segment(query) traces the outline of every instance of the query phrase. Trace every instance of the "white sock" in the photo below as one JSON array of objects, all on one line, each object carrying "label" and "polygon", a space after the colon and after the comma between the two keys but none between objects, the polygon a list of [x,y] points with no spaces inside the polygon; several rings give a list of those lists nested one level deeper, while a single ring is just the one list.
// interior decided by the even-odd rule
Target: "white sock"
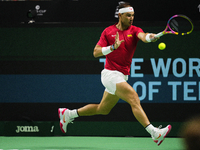
[{"label": "white sock", "polygon": [[70,110],[70,116],[71,118],[75,118],[79,117],[79,116],[76,109],[72,110]]},{"label": "white sock", "polygon": [[151,124],[150,124],[145,128],[147,132],[151,135],[152,135],[152,131],[153,131],[155,127]]}]

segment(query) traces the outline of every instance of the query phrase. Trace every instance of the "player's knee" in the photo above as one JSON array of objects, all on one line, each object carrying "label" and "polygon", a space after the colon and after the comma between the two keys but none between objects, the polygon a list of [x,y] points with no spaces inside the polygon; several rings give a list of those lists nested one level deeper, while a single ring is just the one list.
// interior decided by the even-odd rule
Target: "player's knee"
[{"label": "player's knee", "polygon": [[102,110],[104,109],[99,109],[99,113],[98,114],[104,115],[108,115],[110,112],[110,110],[104,110],[106,109]]},{"label": "player's knee", "polygon": [[97,110],[97,114],[102,115],[108,115],[110,112],[112,110],[107,107],[101,107],[103,106],[99,104]]},{"label": "player's knee", "polygon": [[110,111],[106,111],[106,113],[105,111],[103,115],[107,115],[111,112]]},{"label": "player's knee", "polygon": [[104,115],[108,115],[110,112],[110,110],[104,110],[100,112],[102,113],[100,114]]}]

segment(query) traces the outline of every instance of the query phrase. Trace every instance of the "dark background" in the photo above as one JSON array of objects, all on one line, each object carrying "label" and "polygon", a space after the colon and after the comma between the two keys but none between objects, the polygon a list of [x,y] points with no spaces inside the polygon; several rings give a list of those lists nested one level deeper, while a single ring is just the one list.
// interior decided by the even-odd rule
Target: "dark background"
[{"label": "dark background", "polygon": [[[32,2],[0,2],[0,59],[0,75],[39,75],[43,74],[47,75],[54,74],[80,74],[99,74],[104,65],[92,56],[92,51],[104,28],[118,21],[114,16],[116,7],[119,4],[117,0],[107,1],[109,0],[88,0],[66,1],[52,1],[46,2],[42,1]],[[154,50],[158,43],[154,43],[150,45],[145,45],[139,42],[138,49],[145,49],[142,51],[137,51],[134,57],[143,58],[147,60],[151,58],[183,58],[187,60],[190,58],[199,58],[199,27],[200,15],[198,6],[199,4],[197,0],[184,0],[180,1],[176,0],[170,0],[166,1],[162,0],[142,0],[131,2],[135,10],[135,25],[142,27],[144,31],[159,32],[163,30],[168,19],[175,14],[184,14],[188,16],[193,20],[195,27],[194,32],[186,37],[178,37],[166,36],[161,39],[166,43],[168,49],[165,51]],[[83,102],[78,103],[64,103],[56,102],[52,103],[48,102],[44,102],[38,103],[27,101],[27,103],[20,103],[17,99],[15,103],[6,103],[6,98],[0,100],[0,121],[24,121],[28,120],[35,121],[58,121],[57,110],[60,107],[67,107],[71,109],[81,107],[88,103]],[[168,121],[181,122],[193,115],[199,113],[199,100],[194,103],[143,103],[142,105],[151,121]],[[119,102],[108,117],[101,116],[93,117],[84,117],[76,119],[80,121],[136,121],[132,115],[129,104]],[[31,20],[27,16],[28,10],[34,10],[36,5],[39,5],[41,12],[45,10],[45,13],[37,14],[34,24],[27,24]],[[144,69],[143,72],[149,72]],[[0,88],[4,88],[3,84]]]},{"label": "dark background", "polygon": [[[39,1],[33,2],[35,1],[15,2],[1,2],[0,9],[1,10],[0,19],[2,24],[7,23],[18,23],[27,21],[26,14],[29,10],[34,10],[36,5],[40,5],[40,10],[47,10],[43,16],[39,16],[37,19],[38,22],[80,22],[78,23],[85,22],[112,22],[117,20],[114,17],[116,7],[118,4],[118,0],[106,1],[108,0],[78,0],[74,1],[70,0],[56,0],[54,1],[49,1],[47,2],[43,1]],[[142,0],[140,1],[130,1],[135,10],[135,21],[151,21],[149,22],[158,21],[165,21],[169,19],[172,15],[179,14],[184,14],[188,16],[195,21],[200,21],[199,10],[199,2],[195,0],[189,0],[191,1],[183,0],[184,1],[172,0],[165,1],[163,0],[154,0],[150,1],[146,0]]]}]

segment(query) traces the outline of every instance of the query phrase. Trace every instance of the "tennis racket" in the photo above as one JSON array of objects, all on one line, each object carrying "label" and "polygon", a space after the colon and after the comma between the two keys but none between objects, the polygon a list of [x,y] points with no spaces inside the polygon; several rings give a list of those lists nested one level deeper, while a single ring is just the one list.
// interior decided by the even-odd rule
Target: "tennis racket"
[{"label": "tennis racket", "polygon": [[178,14],[173,16],[168,20],[167,25],[164,31],[161,32],[155,35],[156,38],[157,36],[157,38],[162,36],[166,34],[184,35],[190,34],[193,30],[194,27],[192,22],[191,19],[184,15]]}]

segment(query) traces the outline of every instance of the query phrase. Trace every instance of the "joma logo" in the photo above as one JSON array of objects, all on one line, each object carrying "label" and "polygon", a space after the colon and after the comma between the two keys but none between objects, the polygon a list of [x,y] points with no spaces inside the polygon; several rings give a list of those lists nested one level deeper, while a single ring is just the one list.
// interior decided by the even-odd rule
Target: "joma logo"
[{"label": "joma logo", "polygon": [[25,132],[39,132],[39,130],[38,126],[17,126],[16,133]]}]

